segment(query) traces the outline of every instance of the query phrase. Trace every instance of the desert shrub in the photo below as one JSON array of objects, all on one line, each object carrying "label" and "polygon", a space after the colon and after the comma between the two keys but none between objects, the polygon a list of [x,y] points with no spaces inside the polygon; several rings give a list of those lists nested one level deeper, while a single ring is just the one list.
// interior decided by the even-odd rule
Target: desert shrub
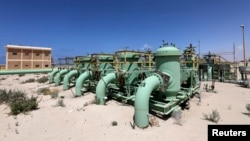
[{"label": "desert shrub", "polygon": [[43,88],[41,90],[40,88],[40,93],[44,95],[51,95],[51,98],[55,98],[58,97],[59,90],[57,89]]},{"label": "desert shrub", "polygon": [[24,98],[26,94],[22,91],[18,90],[12,90],[0,89],[0,104],[4,103],[8,103],[12,101],[14,101],[18,99]]},{"label": "desert shrub", "polygon": [[64,106],[66,106],[63,100],[64,99],[58,99],[56,106],[66,107]]},{"label": "desert shrub", "polygon": [[58,94],[59,93],[59,89],[53,88],[55,89],[51,89],[51,94]]},{"label": "desert shrub", "polygon": [[248,103],[247,105],[246,103],[246,108],[249,113],[250,116],[250,103]]},{"label": "desert shrub", "polygon": [[44,83],[48,81],[48,77],[44,76],[38,79],[37,80],[38,83]]},{"label": "desert shrub", "polygon": [[8,97],[8,103],[13,102],[11,101],[16,101],[17,100],[26,98],[26,93],[24,91],[18,90],[10,90],[8,91],[8,95],[9,99]]},{"label": "desert shrub", "polygon": [[40,88],[40,93],[44,95],[48,95],[52,93],[51,92],[49,88],[42,88],[41,90]]},{"label": "desert shrub", "polygon": [[211,111],[213,112],[209,114],[203,114],[204,119],[212,122],[218,123],[219,119],[220,121],[220,116],[218,111],[216,109]]},{"label": "desert shrub", "polygon": [[26,80],[23,82],[22,83],[22,84],[27,83],[31,83],[35,82],[35,79],[33,78],[29,78],[31,79]]},{"label": "desert shrub", "polygon": [[25,76],[25,74],[18,74],[19,77]]},{"label": "desert shrub", "polygon": [[7,102],[9,97],[8,98],[8,93],[6,89],[0,89],[0,104]]},{"label": "desert shrub", "polygon": [[32,110],[37,109],[38,105],[37,98],[35,97],[30,97],[32,98],[23,97],[25,98],[14,100],[16,101],[11,101],[9,104],[11,110],[11,114],[13,115],[17,115],[21,113],[26,113]]},{"label": "desert shrub", "polygon": [[7,91],[6,89],[0,89],[0,104],[5,103],[10,107],[11,111],[10,115],[11,114],[14,115],[18,115],[20,113],[25,113],[35,109],[37,109],[38,105],[37,98],[35,97],[28,98],[26,95],[26,93],[20,90],[11,90]]},{"label": "desert shrub", "polygon": [[5,76],[4,78],[3,76],[0,80],[6,80]]},{"label": "desert shrub", "polygon": [[51,96],[52,99],[54,99],[58,97],[58,93],[52,93]]},{"label": "desert shrub", "polygon": [[116,121],[112,121],[111,124],[113,126],[117,126],[118,124],[118,122]]}]

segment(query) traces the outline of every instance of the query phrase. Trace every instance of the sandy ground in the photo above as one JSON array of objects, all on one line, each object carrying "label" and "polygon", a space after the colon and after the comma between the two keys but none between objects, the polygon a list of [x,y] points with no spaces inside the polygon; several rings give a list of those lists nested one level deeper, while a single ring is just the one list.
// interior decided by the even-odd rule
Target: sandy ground
[{"label": "sandy ground", "polygon": [[[59,99],[52,99],[51,96],[45,95],[38,95],[36,90],[40,87],[47,86],[54,87],[53,84],[28,83],[22,84],[20,83],[26,80],[32,78],[36,79],[43,76],[47,76],[47,74],[27,74],[24,76],[12,75],[0,76],[0,88],[24,90],[28,95],[38,96],[39,101],[39,109],[32,111],[27,114],[20,114],[16,116],[9,115],[10,110],[7,105],[3,104],[0,105],[0,141],[15,141],[19,140],[32,141],[78,141],[82,140],[89,141],[109,140],[120,141],[136,141],[140,140],[147,141],[161,141],[165,140],[180,141],[207,141],[207,126],[210,124],[216,124],[207,120],[204,120],[203,114],[208,114],[217,109],[220,115],[220,120],[217,124],[245,124],[250,124],[250,116],[247,115],[246,104],[250,102],[250,89],[241,87],[235,84],[229,83],[225,83],[215,82],[215,91],[218,93],[206,92],[202,90],[204,84],[211,84],[211,82],[202,82],[201,92],[201,102],[195,97],[190,100],[190,109],[182,111],[182,117],[180,121],[176,121],[174,118],[170,117],[166,119],[158,118],[159,126],[150,126],[144,130],[137,127],[134,130],[131,126],[134,110],[133,106],[123,105],[115,101],[109,101],[106,106],[91,104],[95,95],[91,93],[86,93],[84,96],[75,98],[73,94],[76,89],[72,88],[63,92],[62,86],[56,86],[60,91],[58,96],[64,96],[65,107],[55,106],[58,100]],[[112,121],[116,121],[118,126],[112,126]]]}]

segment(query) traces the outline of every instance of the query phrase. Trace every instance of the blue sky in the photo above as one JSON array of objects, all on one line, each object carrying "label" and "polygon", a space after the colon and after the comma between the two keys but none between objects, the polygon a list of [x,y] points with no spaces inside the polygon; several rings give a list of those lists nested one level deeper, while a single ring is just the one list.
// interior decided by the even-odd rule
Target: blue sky
[{"label": "blue sky", "polygon": [[[154,51],[162,44],[162,40],[174,43],[182,50],[191,43],[197,47],[200,40],[200,50],[201,54],[212,52],[222,54],[233,51],[233,46],[235,43],[237,60],[243,59],[242,43],[243,45],[241,24],[245,25],[246,58],[250,58],[250,31],[250,0],[0,0],[0,64],[5,62],[5,48],[6,44],[25,45],[47,47],[51,47],[53,51],[53,57],[56,59],[60,57],[70,57],[95,53],[113,53],[118,50],[127,48],[142,51],[149,48]],[[232,59],[234,55],[223,55],[225,58]]]}]

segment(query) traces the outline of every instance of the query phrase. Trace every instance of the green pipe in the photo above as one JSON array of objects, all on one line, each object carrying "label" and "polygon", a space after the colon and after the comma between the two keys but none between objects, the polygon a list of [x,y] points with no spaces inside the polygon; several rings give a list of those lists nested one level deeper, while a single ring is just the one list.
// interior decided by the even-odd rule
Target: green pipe
[{"label": "green pipe", "polygon": [[81,74],[78,78],[76,82],[75,93],[76,96],[81,96],[82,94],[82,90],[84,82],[93,75],[92,72],[93,71],[85,71],[85,72]]},{"label": "green pipe", "polygon": [[72,77],[77,75],[78,73],[78,71],[77,70],[73,70],[71,71],[67,74],[64,76],[63,83],[63,89],[65,90],[69,89],[70,85],[70,81]]},{"label": "green pipe", "polygon": [[54,69],[49,75],[49,83],[53,83],[54,81],[54,79],[55,75],[60,71],[58,69]]},{"label": "green pipe", "polygon": [[210,66],[209,65],[208,69],[207,78],[209,80],[207,81],[212,80],[212,67]]},{"label": "green pipe", "polygon": [[117,78],[117,77],[116,73],[108,73],[108,74],[100,79],[97,85],[96,89],[96,93],[97,99],[99,102],[99,104],[104,105],[106,101],[105,99],[106,93],[105,93],[107,85],[111,82],[115,81]]},{"label": "green pipe", "polygon": [[149,112],[149,102],[150,96],[153,90],[155,90],[159,88],[162,81],[161,77],[157,74],[154,73],[153,75],[145,79],[140,86],[139,86],[135,96],[135,104],[134,102],[135,112],[134,116],[135,124],[140,128],[144,128],[148,126],[149,124],[149,120],[148,116]]},{"label": "green pipe", "polygon": [[52,69],[32,69],[34,70],[30,69],[28,70],[0,70],[0,75],[7,75],[18,74],[22,74],[37,73],[48,73],[52,72]]},{"label": "green pipe", "polygon": [[62,78],[68,71],[68,69],[64,69],[62,70],[56,74],[54,81],[55,81],[55,86],[61,85],[60,84],[62,80]]}]

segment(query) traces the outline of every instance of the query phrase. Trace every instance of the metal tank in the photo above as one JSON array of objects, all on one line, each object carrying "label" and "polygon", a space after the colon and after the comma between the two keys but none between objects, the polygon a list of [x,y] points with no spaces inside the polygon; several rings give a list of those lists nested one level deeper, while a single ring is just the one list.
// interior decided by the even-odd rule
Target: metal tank
[{"label": "metal tank", "polygon": [[146,128],[149,124],[149,112],[152,111],[162,115],[166,115],[170,114],[173,110],[179,109],[179,105],[187,101],[190,97],[196,93],[199,93],[199,87],[198,74],[197,69],[192,68],[194,66],[186,65],[181,68],[180,63],[180,56],[182,55],[178,48],[176,48],[174,44],[163,44],[163,46],[156,51],[154,55],[155,59],[156,70],[140,84],[136,93],[135,97],[134,110],[135,110],[134,117],[135,125],[141,128]]}]

